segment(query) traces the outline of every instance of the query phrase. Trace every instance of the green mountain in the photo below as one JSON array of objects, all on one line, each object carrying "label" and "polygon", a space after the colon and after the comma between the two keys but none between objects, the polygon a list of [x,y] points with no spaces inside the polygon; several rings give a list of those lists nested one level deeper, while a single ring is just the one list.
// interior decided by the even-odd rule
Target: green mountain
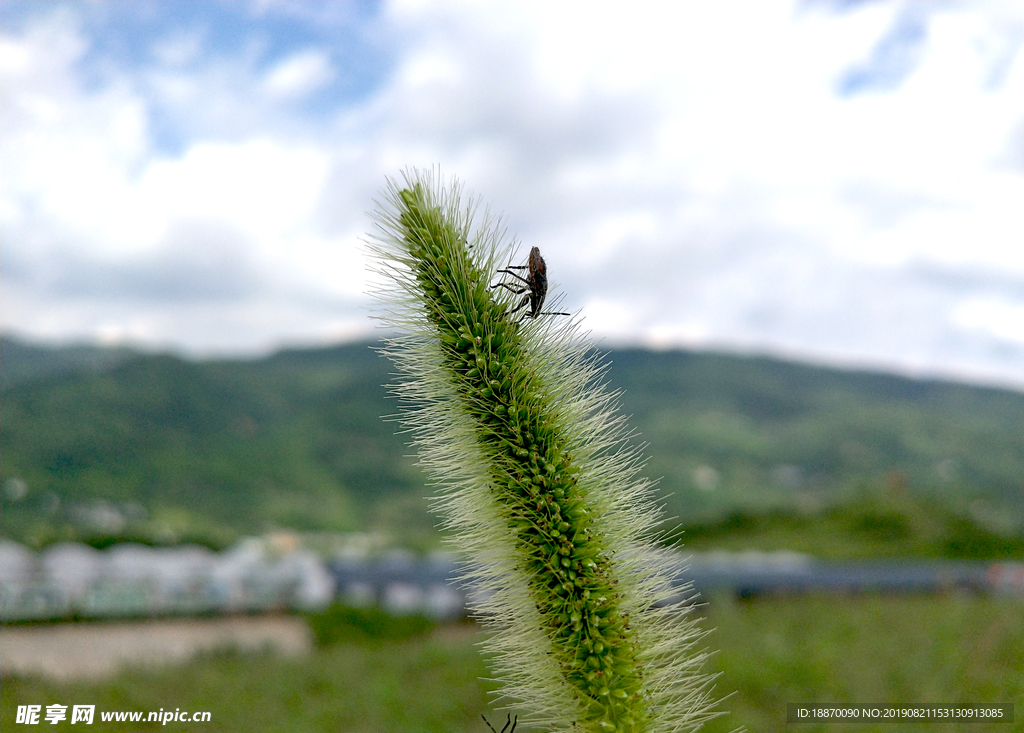
[{"label": "green mountain", "polygon": [[[220,545],[238,535],[278,528],[331,531],[385,529],[406,539],[432,535],[426,487],[396,426],[379,418],[397,410],[383,385],[390,381],[389,364],[366,344],[284,351],[263,359],[195,362],[176,357],[90,347],[44,348],[4,338],[1,345],[3,400],[0,533],[34,545],[69,538],[134,538],[149,541],[198,540]],[[1024,481],[1024,395],[1015,391],[809,366],[770,359],[678,351],[658,352],[630,349],[608,353],[610,386],[622,390],[622,408],[648,445],[647,475],[659,478],[669,512],[684,524],[720,520],[731,513],[791,509],[805,512],[866,496],[906,494],[935,500],[1008,531],[1021,524],[1020,492]]]}]

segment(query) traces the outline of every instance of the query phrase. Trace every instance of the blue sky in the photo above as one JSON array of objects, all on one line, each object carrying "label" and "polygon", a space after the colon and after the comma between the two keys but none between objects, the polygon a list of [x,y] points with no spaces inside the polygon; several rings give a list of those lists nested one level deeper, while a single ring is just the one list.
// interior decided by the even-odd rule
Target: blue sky
[{"label": "blue sky", "polygon": [[0,328],[36,340],[122,342],[198,355],[259,354],[281,346],[373,337],[364,238],[374,200],[386,180],[408,166],[438,167],[484,199],[525,246],[540,245],[564,301],[601,343],[723,349],[1024,387],[1024,12],[1018,3],[756,2],[591,3],[351,2],[62,2],[5,0],[0,6],[0,228],[2,239]]}]

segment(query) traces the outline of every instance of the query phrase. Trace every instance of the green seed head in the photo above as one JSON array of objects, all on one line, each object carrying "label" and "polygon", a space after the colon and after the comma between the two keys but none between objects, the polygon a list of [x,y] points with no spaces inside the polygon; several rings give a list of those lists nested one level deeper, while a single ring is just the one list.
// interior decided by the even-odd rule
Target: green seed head
[{"label": "green seed head", "polygon": [[670,585],[653,550],[660,518],[647,482],[638,476],[639,455],[629,444],[611,395],[597,383],[602,368],[570,319],[510,317],[512,293],[494,285],[514,256],[497,225],[462,203],[460,187],[441,188],[430,174],[410,172],[401,185],[392,182],[377,218],[378,232],[369,245],[390,285],[378,295],[385,306],[384,322],[399,331],[382,350],[396,362],[401,380],[393,389],[407,409],[402,418],[415,435],[421,463],[441,489],[434,505],[471,568],[466,574],[484,589],[475,612],[494,632],[487,643],[505,700],[531,710],[522,723],[583,731],[693,731],[711,716],[710,677],[699,671],[703,655],[692,650],[701,634],[685,607],[659,604]]}]

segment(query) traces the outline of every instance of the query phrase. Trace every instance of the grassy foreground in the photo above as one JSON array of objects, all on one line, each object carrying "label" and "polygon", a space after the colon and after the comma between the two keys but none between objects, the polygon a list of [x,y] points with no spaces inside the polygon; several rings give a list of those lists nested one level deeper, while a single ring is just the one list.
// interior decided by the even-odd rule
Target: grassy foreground
[{"label": "grassy foreground", "polygon": [[[953,595],[942,597],[906,596],[835,596],[736,602],[725,598],[712,602],[708,624],[717,628],[710,641],[721,649],[711,666],[724,674],[720,685],[738,692],[722,705],[751,731],[795,730],[801,733],[921,730],[935,733],[950,731],[1024,731],[1024,716],[1021,678],[1024,671],[1024,601]],[[989,725],[809,724],[785,725],[786,703],[848,703],[1013,703],[1015,720],[1011,725]],[[726,721],[711,721],[707,733],[731,730]]]},{"label": "grassy foreground", "polygon": [[[1024,667],[1024,603],[1018,600],[952,596],[938,597],[824,596],[739,602],[715,598],[707,608],[708,626],[716,628],[708,644],[719,649],[710,666],[723,672],[718,690],[737,693],[723,705],[734,714],[708,724],[709,733],[745,726],[751,731],[901,731],[900,725],[834,724],[785,726],[786,702],[913,703],[1015,703],[1013,724],[960,726],[933,724],[909,728],[934,733],[959,730],[1008,732],[1024,730],[1021,678]],[[96,729],[153,731],[160,724],[100,723],[99,710],[210,710],[210,723],[167,723],[166,730],[243,731],[341,731],[357,733],[488,733],[479,716],[484,711],[499,730],[504,716],[488,710],[486,670],[474,643],[479,639],[470,627],[442,627],[427,635],[406,640],[341,642],[326,646],[301,659],[227,653],[202,657],[183,667],[128,671],[111,680],[61,684],[38,679],[3,678],[0,705],[0,728],[14,731],[18,704],[97,704]],[[46,729],[69,727],[68,721]]]}]

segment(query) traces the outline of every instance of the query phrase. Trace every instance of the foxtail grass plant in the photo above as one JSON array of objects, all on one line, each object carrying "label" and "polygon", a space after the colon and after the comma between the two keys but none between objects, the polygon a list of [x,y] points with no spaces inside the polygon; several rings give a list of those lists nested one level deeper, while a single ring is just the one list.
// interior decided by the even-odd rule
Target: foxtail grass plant
[{"label": "foxtail grass plant", "polygon": [[678,603],[679,594],[656,551],[662,517],[649,482],[638,475],[643,461],[617,408],[617,399],[602,384],[603,368],[585,342],[578,319],[514,310],[523,296],[494,284],[515,279],[499,272],[514,261],[515,247],[495,220],[466,200],[458,183],[445,185],[431,172],[412,171],[389,184],[374,216],[376,227],[368,242],[383,283],[378,294],[381,321],[398,332],[382,349],[397,366],[399,381],[392,387],[420,462],[438,491],[434,506],[464,560],[474,614],[492,631],[485,644],[504,704],[521,711],[520,724],[603,733],[695,730],[714,715],[713,676],[703,672],[702,635],[689,603]]}]

